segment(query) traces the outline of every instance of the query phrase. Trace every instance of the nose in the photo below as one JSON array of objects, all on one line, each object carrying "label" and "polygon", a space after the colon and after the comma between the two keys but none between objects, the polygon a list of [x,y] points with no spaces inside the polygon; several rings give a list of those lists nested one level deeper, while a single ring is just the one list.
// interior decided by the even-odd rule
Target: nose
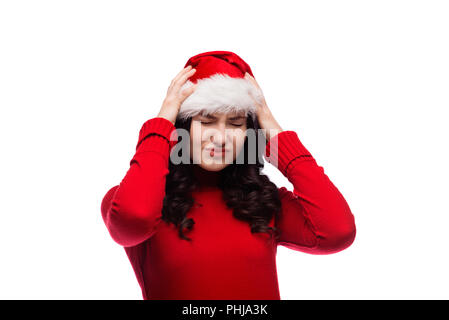
[{"label": "nose", "polygon": [[220,148],[225,147],[226,143],[226,138],[227,140],[226,134],[226,130],[225,126],[219,126],[217,127],[216,127],[212,135],[211,136],[211,140],[214,144],[216,146]]}]

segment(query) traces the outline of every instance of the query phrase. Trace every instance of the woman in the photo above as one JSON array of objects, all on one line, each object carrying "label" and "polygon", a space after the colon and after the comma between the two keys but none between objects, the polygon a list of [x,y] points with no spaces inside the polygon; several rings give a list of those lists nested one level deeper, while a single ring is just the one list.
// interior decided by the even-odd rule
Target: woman
[{"label": "woman", "polygon": [[[356,232],[354,218],[346,201],[299,139],[295,131],[283,131],[270,111],[249,66],[236,54],[226,51],[213,51],[199,54],[189,59],[185,67],[173,80],[157,117],[147,120],[141,128],[135,154],[130,163],[130,167],[120,184],[110,189],[103,198],[101,209],[105,224],[114,241],[123,246],[132,265],[145,299],[280,299],[276,267],[276,251],[278,245],[310,254],[328,254],[338,252],[352,245]],[[276,166],[294,186],[293,191],[277,187],[261,171],[264,163],[259,156],[262,151],[269,162]],[[265,136],[246,134],[251,130],[257,132],[262,128]],[[255,161],[250,161],[255,145]]]}]

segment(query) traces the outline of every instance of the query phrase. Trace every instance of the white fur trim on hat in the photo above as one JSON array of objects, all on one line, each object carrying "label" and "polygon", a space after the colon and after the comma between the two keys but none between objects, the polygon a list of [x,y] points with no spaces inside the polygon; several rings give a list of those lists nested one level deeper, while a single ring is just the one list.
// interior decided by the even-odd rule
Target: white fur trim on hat
[{"label": "white fur trim on hat", "polygon": [[[181,106],[178,114],[178,118],[184,120],[200,113],[209,114],[216,112],[228,113],[235,111],[245,111],[245,115],[251,114],[254,119],[256,112],[256,107],[250,95],[250,92],[257,101],[261,101],[262,95],[259,89],[254,86],[250,81],[243,78],[233,78],[226,74],[217,73],[208,78],[198,79],[196,88],[192,94],[185,99]],[[182,86],[181,91],[193,85],[192,81],[189,80]]]}]

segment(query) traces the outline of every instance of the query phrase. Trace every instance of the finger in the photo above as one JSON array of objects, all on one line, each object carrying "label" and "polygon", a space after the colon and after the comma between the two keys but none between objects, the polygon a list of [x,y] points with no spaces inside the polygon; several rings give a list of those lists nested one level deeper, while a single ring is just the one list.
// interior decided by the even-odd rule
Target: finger
[{"label": "finger", "polygon": [[252,80],[255,80],[254,77],[253,77],[247,72],[245,72],[245,77]]},{"label": "finger", "polygon": [[251,91],[249,92],[248,93],[252,101],[257,105],[258,103],[255,98],[252,92]]},{"label": "finger", "polygon": [[189,65],[188,66],[181,70],[175,77],[172,81],[172,83],[175,83],[181,76],[187,72],[188,72],[193,68],[191,67],[193,66]]},{"label": "finger", "polygon": [[192,69],[186,73],[179,78],[175,83],[174,86],[179,87],[183,85],[187,80],[190,77],[196,72],[196,69]]},{"label": "finger", "polygon": [[245,78],[249,80],[251,82],[257,87],[260,88],[257,82],[250,74],[246,72],[245,74]]},{"label": "finger", "polygon": [[197,86],[197,84],[193,85],[188,88],[182,90],[181,93],[183,97],[182,96],[182,101],[183,101],[194,92]]},{"label": "finger", "polygon": [[180,76],[181,76],[192,69],[192,66],[190,65],[188,66],[179,72],[177,76],[172,80],[167,90],[167,93],[171,91],[178,80]]}]

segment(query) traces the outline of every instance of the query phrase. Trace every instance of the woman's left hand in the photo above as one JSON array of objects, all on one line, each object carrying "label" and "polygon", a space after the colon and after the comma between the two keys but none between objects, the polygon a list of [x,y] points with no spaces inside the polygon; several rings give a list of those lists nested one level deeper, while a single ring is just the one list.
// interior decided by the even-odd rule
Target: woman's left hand
[{"label": "woman's left hand", "polygon": [[[265,133],[266,140],[269,141],[273,137],[279,133],[283,131],[279,124],[275,119],[267,105],[267,104],[263,95],[260,104],[251,94],[251,97],[256,105],[257,113],[257,119],[261,128],[266,130]],[[260,91],[262,93],[261,89],[255,79],[249,73],[245,73],[245,78],[252,82]]]}]

